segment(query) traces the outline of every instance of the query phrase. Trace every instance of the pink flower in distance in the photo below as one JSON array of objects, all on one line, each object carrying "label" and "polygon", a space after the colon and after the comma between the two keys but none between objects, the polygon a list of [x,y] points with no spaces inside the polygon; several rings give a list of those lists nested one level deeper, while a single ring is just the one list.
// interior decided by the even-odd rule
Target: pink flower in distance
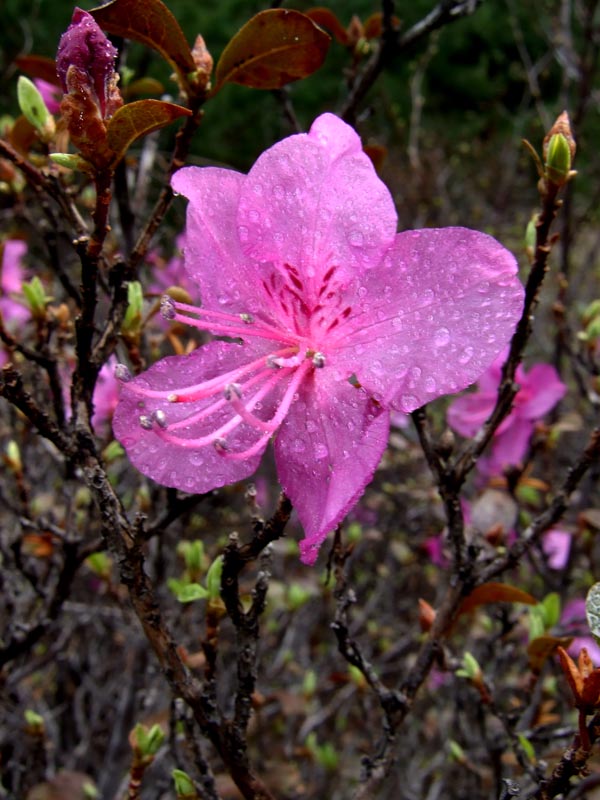
[{"label": "pink flower in distance", "polygon": [[25,278],[25,272],[22,261],[27,251],[27,246],[24,241],[17,239],[6,239],[0,247],[1,256],[0,267],[0,312],[5,323],[9,322],[22,323],[30,317],[30,310],[14,296],[22,294],[22,285]]},{"label": "pink flower in distance", "polygon": [[300,549],[304,563],[314,563],[321,542],[355,504],[374,474],[388,439],[390,408],[409,412],[440,395],[459,390],[477,379],[507,342],[521,311],[523,294],[512,255],[490,236],[461,228],[396,232],[397,218],[390,193],[377,176],[354,130],[330,113],[316,119],[309,133],[291,136],[264,152],[247,176],[221,168],[185,168],[174,174],[173,189],[188,198],[185,263],[189,277],[200,289],[203,306],[186,305],[166,298],[164,315],[229,340],[214,340],[187,356],[169,356],[125,384],[113,420],[114,432],[139,470],[163,484],[191,492],[204,492],[251,475],[271,438],[275,437],[276,466],[282,487],[293,502],[306,534]]},{"label": "pink flower in distance", "polygon": [[48,110],[52,114],[57,115],[60,111],[60,102],[62,95],[61,89],[56,85],[39,78],[33,81],[40,93]]},{"label": "pink flower in distance", "polygon": [[[501,475],[505,468],[521,463],[526,454],[536,421],[553,408],[565,394],[566,389],[553,366],[537,363],[527,372],[521,366],[517,367],[515,378],[520,387],[514,401],[512,410],[494,434],[490,454],[480,459],[478,463],[478,470],[485,476]],[[478,391],[454,400],[448,410],[448,423],[454,430],[466,437],[473,436],[494,409],[503,365],[508,354],[505,350],[478,381]]]},{"label": "pink flower in distance", "polygon": [[542,539],[542,549],[547,558],[548,565],[551,569],[560,570],[564,569],[567,565],[569,560],[572,540],[572,535],[570,532],[556,528],[550,528],[544,535]]}]

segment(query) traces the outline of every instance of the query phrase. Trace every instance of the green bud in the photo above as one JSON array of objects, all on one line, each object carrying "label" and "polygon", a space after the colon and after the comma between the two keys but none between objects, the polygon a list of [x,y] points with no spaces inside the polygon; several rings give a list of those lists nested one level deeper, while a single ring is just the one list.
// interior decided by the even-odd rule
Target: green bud
[{"label": "green bud", "polygon": [[543,611],[545,625],[548,630],[558,623],[561,613],[561,602],[560,597],[555,591],[545,596],[540,605]]},{"label": "green bud", "polygon": [[223,567],[223,557],[219,556],[212,563],[208,570],[206,578],[206,584],[208,591],[208,597],[213,600],[220,597],[221,580]]},{"label": "green bud", "polygon": [[50,160],[58,165],[68,169],[82,171],[89,171],[91,167],[90,163],[77,154],[63,153],[53,153],[49,155]]},{"label": "green bud", "polygon": [[41,94],[33,82],[25,76],[20,76],[17,82],[17,96],[20,109],[28,121],[33,125],[44,142],[48,142],[52,140],[55,134],[56,128],[54,119],[47,108]]},{"label": "green bud", "polygon": [[132,738],[134,747],[142,758],[153,757],[157,752],[165,739],[165,735],[160,725],[156,724],[149,728],[138,722],[134,730]]},{"label": "green bud", "polygon": [[204,546],[202,540],[196,540],[192,541],[181,541],[177,547],[177,553],[183,557],[187,569],[195,578],[203,572],[205,564],[205,557]]},{"label": "green bud", "polygon": [[100,796],[98,791],[96,787],[90,782],[85,782],[82,787],[85,800],[96,800]]},{"label": "green bud", "polygon": [[102,454],[104,461],[108,464],[112,463],[123,457],[125,452],[123,448],[118,441],[114,440],[110,442],[104,450]]},{"label": "green bud", "polygon": [[122,333],[126,336],[134,338],[140,335],[142,323],[143,297],[143,292],[141,283],[137,281],[128,282],[128,305],[122,325]]},{"label": "green bud", "polygon": [[302,607],[311,597],[311,592],[303,586],[297,583],[293,583],[289,585],[287,592],[287,604],[290,610],[296,610]]},{"label": "green bud", "polygon": [[14,440],[10,440],[6,447],[6,459],[9,467],[16,473],[22,473],[22,463],[20,451],[18,444]]},{"label": "green bud", "polygon": [[524,753],[528,759],[531,763],[535,763],[536,759],[534,747],[527,737],[522,734],[518,734],[518,740],[521,747]]},{"label": "green bud", "polygon": [[27,725],[31,730],[37,733],[43,733],[45,725],[44,724],[44,719],[41,715],[34,711],[30,709],[26,709],[24,712],[24,718]]},{"label": "green bud", "polygon": [[463,656],[462,663],[462,668],[458,669],[455,674],[460,677],[464,677],[471,680],[475,680],[481,676],[481,669],[476,659],[470,652],[466,651]]},{"label": "green bud", "polygon": [[312,697],[316,691],[317,685],[317,676],[315,670],[310,669],[305,673],[302,685],[302,692],[305,697]]},{"label": "green bud", "polygon": [[33,317],[40,319],[45,319],[46,313],[46,307],[52,298],[47,297],[42,283],[36,275],[30,282],[24,282],[22,285],[22,290]]},{"label": "green bud", "polygon": [[586,328],[586,339],[590,340],[594,340],[600,337],[600,315],[590,322]]},{"label": "green bud", "polygon": [[174,769],[171,774],[175,785],[177,800],[195,800],[198,796],[193,782],[189,776],[183,771],[178,769]]},{"label": "green bud", "polygon": [[464,763],[466,759],[464,751],[460,744],[454,740],[449,740],[448,745],[451,759],[459,763]]},{"label": "green bud", "polygon": [[360,540],[362,536],[362,527],[360,523],[356,522],[353,522],[348,525],[347,530],[347,537],[349,542],[356,542]]},{"label": "green bud", "polygon": [[547,149],[546,160],[546,175],[548,180],[555,184],[560,186],[567,182],[570,174],[572,160],[570,147],[566,137],[561,133],[555,133],[550,138]]},{"label": "green bud", "polygon": [[112,558],[104,552],[99,551],[92,554],[86,558],[85,563],[88,568],[96,575],[106,581],[110,576],[112,568]]},{"label": "green bud", "polygon": [[203,600],[209,597],[209,592],[202,586],[198,583],[191,583],[183,580],[175,579],[169,579],[167,583],[169,589],[176,597],[179,602],[183,603],[187,603],[199,600]]},{"label": "green bud", "polygon": [[528,258],[532,261],[534,256],[537,239],[537,227],[538,215],[534,214],[527,224],[525,235],[525,248]]}]

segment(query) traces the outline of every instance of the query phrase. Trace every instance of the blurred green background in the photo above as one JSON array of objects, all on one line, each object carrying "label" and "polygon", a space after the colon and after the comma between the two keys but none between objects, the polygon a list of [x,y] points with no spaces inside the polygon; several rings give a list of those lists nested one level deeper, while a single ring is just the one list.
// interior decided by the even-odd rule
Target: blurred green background
[{"label": "blurred green background", "polygon": [[[381,173],[397,198],[401,225],[466,223],[496,227],[506,215],[507,207],[522,199],[525,209],[535,203],[535,181],[531,164],[520,145],[521,137],[529,138],[539,149],[545,129],[563,108],[570,108],[580,149],[578,191],[584,191],[587,217],[595,217],[594,191],[600,172],[596,151],[600,130],[594,86],[598,80],[594,59],[598,46],[587,41],[585,13],[597,5],[591,2],[575,4],[581,13],[559,0],[485,0],[472,16],[456,21],[396,57],[359,109],[358,126],[364,141],[386,146],[388,155]],[[219,162],[245,171],[264,148],[292,131],[276,94],[229,85],[206,105],[204,121],[194,143],[193,152],[200,161]],[[16,113],[14,89],[18,73],[12,59],[22,52],[54,56],[61,32],[68,26],[73,6],[65,0],[33,0],[25,11],[22,0],[4,0],[0,77],[5,88],[0,113]],[[170,0],[167,4],[179,21],[190,43],[201,32],[215,61],[232,35],[255,13],[270,6],[266,2],[227,0],[216,3]],[[347,96],[347,79],[352,67],[352,55],[333,40],[325,65],[313,76],[286,89],[303,129],[323,110],[337,111]],[[138,75],[150,74],[161,79],[167,95],[176,95],[176,86],[169,78],[169,69],[155,52],[130,44],[124,58]],[[326,4],[346,26],[354,13],[364,20],[381,6],[369,0],[332,0]],[[414,0],[395,4],[404,31],[435,7],[434,0]],[[299,0],[282,4],[286,7],[306,10],[315,4]],[[167,150],[174,128],[162,135]],[[82,3],[88,11],[94,4]]]}]

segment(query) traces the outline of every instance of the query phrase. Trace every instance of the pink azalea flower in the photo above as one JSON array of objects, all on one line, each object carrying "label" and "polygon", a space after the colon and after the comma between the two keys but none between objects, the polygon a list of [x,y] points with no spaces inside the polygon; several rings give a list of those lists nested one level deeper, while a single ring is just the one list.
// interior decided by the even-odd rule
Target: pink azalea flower
[{"label": "pink azalea flower", "polygon": [[[485,476],[501,475],[506,467],[520,464],[525,456],[537,420],[554,407],[564,395],[567,389],[552,366],[543,364],[536,364],[527,373],[521,366],[517,367],[515,378],[521,388],[515,398],[511,412],[501,424],[494,435],[490,454],[480,459],[478,463],[478,470]],[[480,378],[477,391],[454,400],[449,408],[447,417],[449,425],[460,434],[467,437],[473,436],[493,410],[501,377],[501,370],[508,354],[506,350],[494,362],[487,372]]]},{"label": "pink azalea flower", "polygon": [[111,420],[119,399],[119,383],[115,376],[115,369],[117,361],[115,356],[111,356],[107,363],[103,365],[99,373],[93,395],[94,413],[92,419],[93,427],[97,430],[108,424]]},{"label": "pink azalea flower", "polygon": [[183,168],[173,177],[173,189],[189,198],[185,259],[188,276],[202,289],[202,307],[164,299],[165,316],[220,336],[189,355],[166,357],[124,385],[112,425],[137,468],[159,482],[191,492],[204,492],[251,475],[272,437],[280,483],[292,501],[305,532],[300,551],[305,563],[314,563],[321,542],[355,504],[374,474],[388,439],[390,407],[407,413],[444,393],[457,391],[475,381],[504,347],[521,312],[523,296],[513,256],[489,236],[462,228],[396,232],[397,218],[391,194],[377,176],[354,131],[334,115],[324,114],[315,121],[309,133],[291,136],[264,152],[247,176],[219,168]]},{"label": "pink azalea flower", "polygon": [[565,635],[570,635],[571,631],[577,634],[568,648],[569,653],[573,658],[577,658],[582,647],[586,648],[594,664],[600,664],[600,646],[591,634],[588,627],[585,608],[585,600],[581,597],[568,602],[564,607],[561,616],[561,623],[565,630]]},{"label": "pink azalea flower", "polygon": [[52,114],[56,115],[60,113],[60,102],[62,95],[60,88],[56,85],[39,78],[33,81],[40,93],[49,112]]},{"label": "pink azalea flower", "polygon": [[13,296],[22,294],[22,285],[25,278],[25,270],[21,262],[27,251],[27,246],[24,241],[17,239],[6,239],[1,246],[2,258],[0,268],[0,312],[5,323],[13,322],[21,323],[28,319],[30,315],[29,309]]},{"label": "pink azalea flower", "polygon": [[549,567],[556,570],[560,570],[565,568],[568,562],[570,553],[572,537],[572,533],[556,528],[552,528],[545,533],[542,539],[542,549],[547,558],[547,562]]}]

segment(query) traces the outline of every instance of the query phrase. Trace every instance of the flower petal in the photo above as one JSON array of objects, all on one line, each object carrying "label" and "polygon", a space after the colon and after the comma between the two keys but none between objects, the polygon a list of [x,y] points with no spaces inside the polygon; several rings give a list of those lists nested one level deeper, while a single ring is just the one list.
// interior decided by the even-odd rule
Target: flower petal
[{"label": "flower petal", "polygon": [[466,437],[473,436],[489,416],[494,407],[496,395],[482,392],[475,392],[458,398],[451,403],[447,412],[447,421],[451,428]]},{"label": "flower petal", "polygon": [[348,319],[354,330],[345,330],[339,349],[340,361],[355,372],[360,383],[386,403],[395,397],[395,408],[408,412],[441,395],[458,391],[477,380],[509,340],[522,311],[523,288],[516,276],[517,265],[513,255],[490,236],[463,228],[413,230],[399,234],[382,264],[367,274],[356,288],[353,306],[359,311]]},{"label": "flower petal", "polygon": [[305,382],[278,434],[275,445],[276,464],[281,485],[292,501],[305,531],[305,538],[300,544],[303,563],[312,564],[316,560],[319,547],[329,532],[337,526],[354,505],[373,476],[386,446],[389,430],[389,413],[373,403],[365,393],[345,381],[335,382],[325,381],[316,374],[313,380]]},{"label": "flower petal", "polygon": [[524,395],[527,399],[519,404],[517,395],[518,413],[529,420],[536,420],[540,418],[555,406],[562,398],[568,389],[560,379],[554,367],[544,364],[535,364],[524,377]]},{"label": "flower petal", "polygon": [[478,460],[478,468],[481,473],[488,476],[501,475],[508,466],[515,466],[523,463],[534,427],[533,423],[519,417],[513,413],[505,419],[502,432],[496,432],[492,440],[491,453]]},{"label": "flower petal", "polygon": [[[119,403],[113,418],[113,429],[116,437],[125,448],[132,463],[143,473],[161,484],[192,492],[200,493],[240,480],[255,471],[267,442],[254,454],[243,460],[233,459],[210,443],[204,446],[192,447],[169,441],[156,423],[150,431],[140,425],[140,415],[150,418],[155,411],[163,411],[167,427],[179,423],[219,400],[219,395],[194,401],[170,403],[164,399],[148,397],[143,390],[162,391],[166,394],[183,390],[183,386],[204,382],[247,364],[269,352],[267,344],[242,345],[213,341],[203,346],[189,355],[166,357],[157,362],[146,371],[123,386]],[[210,436],[234,416],[228,403],[224,402],[218,409],[201,419],[175,429],[167,428],[166,433],[189,439]],[[256,445],[265,432],[243,422],[225,437],[229,452],[238,453]],[[277,389],[262,401],[262,410],[253,412],[267,419],[273,412],[277,398]]]},{"label": "flower petal", "polygon": [[349,126],[331,114],[324,114],[315,121],[309,133],[288,137],[267,150],[254,164],[242,189],[238,214],[239,236],[245,253],[258,260],[291,265],[298,270],[306,291],[305,300],[315,301],[322,286],[322,276],[333,266],[338,267],[338,278],[344,280],[377,264],[393,240],[397,224],[397,217],[390,193],[378,177],[370,160],[362,150],[359,137]]},{"label": "flower petal", "polygon": [[184,249],[185,268],[190,279],[200,288],[202,305],[212,309],[232,310],[238,313],[245,311],[251,312],[261,308],[264,299],[260,283],[257,279],[254,268],[243,254],[238,241],[236,218],[240,192],[246,176],[231,170],[207,167],[184,167],[173,175],[172,184],[174,191],[189,198]]}]

